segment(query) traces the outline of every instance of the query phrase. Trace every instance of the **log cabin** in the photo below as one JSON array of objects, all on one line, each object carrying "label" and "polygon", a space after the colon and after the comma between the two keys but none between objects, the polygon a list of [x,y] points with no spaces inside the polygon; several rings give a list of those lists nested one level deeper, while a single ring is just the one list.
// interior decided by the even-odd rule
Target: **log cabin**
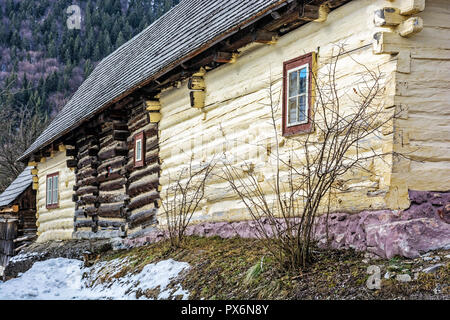
[{"label": "log cabin", "polygon": [[[265,155],[248,150],[249,141],[263,141],[270,130],[270,111],[264,107],[268,97],[268,86],[272,87],[271,95],[287,97],[288,75],[302,78],[311,97],[314,90],[311,79],[326,70],[336,44],[344,44],[345,51],[338,69],[338,84],[352,86],[364,70],[381,70],[386,89],[381,102],[387,110],[400,111],[378,139],[371,140],[372,148],[387,153],[408,153],[408,157],[396,158],[391,155],[371,162],[367,170],[354,172],[350,191],[340,194],[333,210],[356,213],[366,210],[401,210],[411,206],[410,190],[448,192],[450,188],[449,167],[450,99],[448,73],[450,69],[450,3],[445,0],[299,0],[215,1],[183,0],[166,14],[100,62],[49,126],[19,159],[34,168],[37,211],[38,241],[75,238],[138,237],[165,223],[160,199],[170,185],[169,174],[185,166],[191,156],[185,149],[190,146],[197,161],[204,161],[216,150],[238,154],[247,153],[246,160],[254,165],[262,180],[271,178],[270,144]],[[241,221],[251,219],[241,201],[232,194],[224,181],[212,178],[208,183],[206,197],[193,217],[193,223]],[[309,122],[316,104],[309,98],[295,103],[293,121],[285,103],[275,114],[280,148],[287,148],[292,138],[312,129]],[[237,137],[243,141],[228,144]],[[309,114],[300,119],[297,114]]]},{"label": "log cabin", "polygon": [[0,195],[0,267],[6,266],[9,259],[22,249],[25,246],[31,243],[36,237],[36,192],[32,187],[33,183],[32,167],[27,167]]}]

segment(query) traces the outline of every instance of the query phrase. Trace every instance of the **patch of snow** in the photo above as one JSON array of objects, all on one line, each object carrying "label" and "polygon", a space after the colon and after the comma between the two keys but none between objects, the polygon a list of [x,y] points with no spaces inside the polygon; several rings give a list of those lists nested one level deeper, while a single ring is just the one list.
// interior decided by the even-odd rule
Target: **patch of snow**
[{"label": "patch of snow", "polygon": [[21,253],[15,256],[14,256],[9,260],[11,264],[12,263],[19,262],[27,260],[33,257],[41,256],[44,254],[42,253],[35,252],[32,252],[28,253]]},{"label": "patch of snow", "polygon": [[126,259],[116,259],[111,261],[98,263],[89,268],[83,268],[83,261],[63,258],[57,258],[34,263],[31,269],[16,278],[0,283],[0,299],[11,300],[9,299],[21,300],[25,299],[50,300],[56,299],[61,300],[69,300],[74,299],[78,300],[147,299],[143,294],[148,289],[159,293],[157,299],[166,299],[180,295],[186,300],[190,293],[183,289],[179,283],[169,288],[168,287],[172,280],[178,277],[180,273],[190,267],[188,263],[180,262],[170,259],[146,265],[141,272],[134,274],[120,274],[122,267],[130,262]]}]

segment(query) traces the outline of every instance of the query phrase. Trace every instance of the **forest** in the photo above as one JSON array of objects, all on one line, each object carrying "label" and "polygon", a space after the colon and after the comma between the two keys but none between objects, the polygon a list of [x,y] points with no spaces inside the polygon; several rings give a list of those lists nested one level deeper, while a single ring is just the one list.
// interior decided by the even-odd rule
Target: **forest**
[{"label": "forest", "polygon": [[[18,158],[46,127],[100,61],[153,22],[179,2],[178,0],[39,0],[0,0],[0,119],[2,123],[0,133],[0,193],[4,190],[24,168],[24,164],[17,162]],[[72,5],[79,5],[81,20],[80,28],[67,28],[67,19],[71,17],[67,12],[67,8]]]}]

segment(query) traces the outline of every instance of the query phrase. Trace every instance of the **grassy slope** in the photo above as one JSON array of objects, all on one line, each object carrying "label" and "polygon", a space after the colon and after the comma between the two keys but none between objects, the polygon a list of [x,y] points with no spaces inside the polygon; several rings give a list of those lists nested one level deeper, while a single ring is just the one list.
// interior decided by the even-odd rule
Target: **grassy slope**
[{"label": "grassy slope", "polygon": [[[408,283],[403,283],[396,280],[383,278],[386,271],[408,273],[414,278],[414,269],[425,263],[421,259],[411,260],[398,258],[387,260],[379,260],[363,263],[364,255],[353,251],[319,250],[315,251],[317,262],[307,270],[288,275],[277,272],[274,264],[259,240],[207,238],[190,237],[183,249],[172,251],[167,241],[117,253],[109,253],[103,256],[102,260],[128,257],[132,262],[123,268],[122,274],[141,270],[146,264],[170,258],[180,261],[188,262],[192,267],[181,281],[183,288],[189,290],[191,299],[356,299],[449,299],[450,295],[449,285],[450,281],[450,260],[443,257],[450,252],[439,253],[445,266],[436,273],[432,274],[419,273],[419,278]],[[380,266],[382,279],[381,290],[368,290],[365,284],[368,278],[367,267],[372,264]],[[436,288],[441,289],[439,294],[433,293]]]}]

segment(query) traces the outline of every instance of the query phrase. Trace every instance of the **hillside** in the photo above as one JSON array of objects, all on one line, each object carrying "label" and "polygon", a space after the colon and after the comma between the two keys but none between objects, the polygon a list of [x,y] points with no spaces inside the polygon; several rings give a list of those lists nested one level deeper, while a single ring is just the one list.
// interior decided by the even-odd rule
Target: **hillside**
[{"label": "hillside", "polygon": [[327,300],[331,299],[360,300],[382,300],[386,299],[403,300],[449,300],[449,277],[450,259],[449,250],[429,252],[415,259],[400,258],[382,259],[373,254],[346,250],[313,249],[314,263],[305,269],[287,273],[278,271],[275,262],[261,240],[236,238],[224,239],[217,237],[192,237],[187,238],[185,245],[177,250],[171,249],[169,240],[126,249],[113,242],[108,244],[107,240],[89,241],[71,240],[59,243],[34,244],[12,259],[5,273],[7,281],[0,283],[0,299],[132,299],[251,300],[256,299],[267,300]]},{"label": "hillside", "polygon": [[[11,0],[0,0],[0,120],[5,124],[0,134],[0,191],[4,190],[9,184],[23,169],[23,165],[14,162],[33,141],[63,106],[100,60],[137,34],[176,4],[179,0],[95,0],[83,1],[61,0],[44,0],[40,1],[28,0],[17,1]],[[67,8],[74,4],[80,7],[81,18],[80,29],[68,29],[66,20],[75,13],[67,14]]]}]

